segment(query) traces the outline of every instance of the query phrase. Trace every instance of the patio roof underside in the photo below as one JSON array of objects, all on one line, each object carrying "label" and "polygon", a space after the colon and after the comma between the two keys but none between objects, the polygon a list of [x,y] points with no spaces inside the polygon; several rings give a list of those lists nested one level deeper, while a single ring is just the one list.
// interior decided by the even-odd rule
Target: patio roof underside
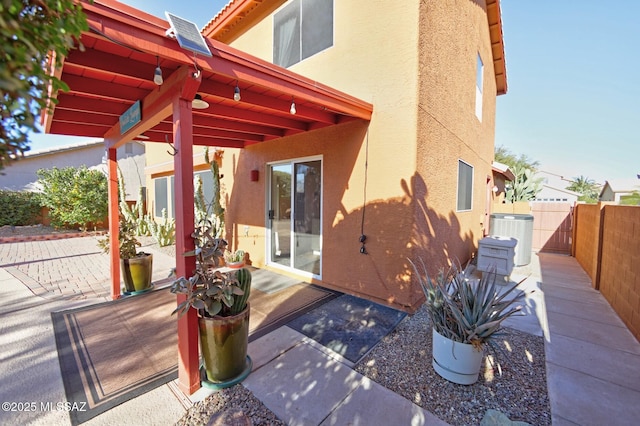
[{"label": "patio roof underside", "polygon": [[[188,80],[200,85],[196,90],[210,106],[202,110],[193,109],[193,145],[242,148],[254,144],[357,119],[370,120],[373,105],[213,40],[206,40],[213,56],[209,58],[181,48],[176,40],[166,35],[168,22],[115,1],[99,0],[91,4],[83,2],[90,29],[81,36],[82,47],[72,50],[57,73],[71,90],[57,94],[58,102],[53,111],[42,115],[46,133],[105,138],[109,148],[117,147],[143,133],[149,142],[173,142],[173,123],[170,100]],[[124,134],[120,132],[119,117],[139,99],[142,104],[142,121]],[[165,83],[158,87],[153,81],[154,71],[159,61]],[[240,88],[242,98],[239,102],[232,99],[236,85]],[[289,113],[292,101],[296,104],[296,115]],[[201,78],[196,81],[192,74],[199,69]],[[156,120],[146,119],[155,114]]]}]

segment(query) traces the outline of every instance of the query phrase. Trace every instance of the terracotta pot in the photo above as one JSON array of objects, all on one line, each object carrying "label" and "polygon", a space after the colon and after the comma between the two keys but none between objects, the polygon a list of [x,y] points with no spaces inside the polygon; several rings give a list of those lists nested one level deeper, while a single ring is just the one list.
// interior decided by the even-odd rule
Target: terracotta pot
[{"label": "terracotta pot", "polygon": [[207,379],[212,382],[222,382],[231,380],[241,375],[245,369],[247,361],[247,355],[249,320],[249,304],[245,309],[237,315],[224,317],[219,316],[211,317],[199,316],[199,327],[201,348]]},{"label": "terracotta pot", "polygon": [[226,262],[226,266],[232,269],[240,269],[244,267],[245,263],[244,261],[241,261],[237,262]]},{"label": "terracotta pot", "polygon": [[121,267],[122,275],[126,292],[130,293],[141,292],[151,289],[153,256],[148,253],[144,253],[144,255],[129,259],[121,259]]},{"label": "terracotta pot", "polygon": [[470,344],[456,342],[448,338],[443,336],[433,329],[433,360],[432,364],[435,371],[442,377],[452,382],[465,385],[474,384],[478,379],[479,373],[483,357],[483,351],[476,348]]}]

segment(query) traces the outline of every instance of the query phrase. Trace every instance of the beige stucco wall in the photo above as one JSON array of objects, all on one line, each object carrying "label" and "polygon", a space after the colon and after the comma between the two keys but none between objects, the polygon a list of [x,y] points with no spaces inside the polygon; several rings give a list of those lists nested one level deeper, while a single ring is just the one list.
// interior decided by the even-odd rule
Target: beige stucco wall
[{"label": "beige stucco wall", "polygon": [[[293,71],[372,103],[374,107],[371,122],[352,122],[250,146],[242,150],[225,149],[222,181],[227,211],[227,238],[232,246],[248,250],[256,266],[265,266],[266,169],[269,162],[312,156],[323,156],[323,246],[322,285],[410,310],[417,308],[422,298],[421,290],[410,282],[410,267],[406,257],[423,257],[431,265],[441,265],[447,256],[468,260],[482,234],[482,222],[486,204],[486,177],[492,175],[495,99],[496,90],[484,2],[457,0],[454,7],[435,1],[410,0],[401,3],[379,0],[352,0],[334,2],[334,42],[333,46],[291,67]],[[268,17],[232,43],[234,47],[266,60],[272,61],[273,18]],[[473,210],[466,212],[456,212],[458,158],[474,166]],[[476,51],[481,53],[485,65],[483,119],[481,123],[475,116]],[[164,153],[166,146],[147,148],[148,164],[172,160]],[[366,256],[360,253],[359,238],[362,232],[367,235]],[[171,169],[166,166],[148,168],[149,176]],[[260,170],[260,181],[250,182],[250,170]]]},{"label": "beige stucco wall", "polygon": [[[446,257],[457,258],[462,262],[468,259],[477,246],[477,240],[483,237],[482,226],[487,205],[487,178],[492,179],[492,163],[494,148],[495,105],[496,88],[485,5],[482,1],[457,0],[453,2],[420,2],[420,69],[421,82],[419,90],[417,159],[418,163],[414,187],[419,199],[424,199],[424,205],[416,203],[415,256],[426,257],[432,264],[443,264]],[[473,166],[474,189],[472,199],[472,211],[456,211],[458,159]],[[482,121],[478,120],[475,111],[477,58],[479,52],[484,64]],[[489,189],[493,187],[493,182],[489,182]]]},{"label": "beige stucco wall", "polygon": [[[386,198],[396,196],[401,192],[398,184],[401,178],[406,178],[415,167],[416,93],[418,85],[417,60],[418,0],[406,1],[400,3],[381,0],[334,1],[334,45],[292,66],[290,70],[373,104],[374,109],[369,132],[370,152],[369,167],[387,175],[387,179],[378,181],[370,193],[372,198]],[[270,62],[273,60],[273,16],[270,16],[233,42],[232,46]],[[362,177],[353,176],[354,181],[352,187],[345,195],[346,208],[354,208],[362,203],[361,188],[363,183],[356,180]],[[364,148],[354,168],[361,170],[364,163]],[[394,154],[391,162],[389,152]],[[290,2],[285,2],[282,7],[286,7]]]},{"label": "beige stucco wall", "polygon": [[[411,232],[412,212],[402,200],[404,196],[403,182],[408,181],[416,169],[416,95],[418,84],[417,66],[418,0],[398,3],[379,0],[353,0],[348,2],[334,1],[334,45],[290,67],[293,71],[374,104],[373,117],[368,127],[360,123],[301,136],[318,142],[299,144],[304,150],[291,152],[290,146],[296,144],[285,139],[246,150],[247,155],[259,151],[270,152],[269,158],[276,160],[323,153],[325,174],[324,191],[323,268],[322,283],[352,293],[369,295],[381,301],[410,306],[415,298],[397,291],[398,279],[407,271],[404,259]],[[273,22],[272,15],[234,41],[232,46],[272,62]],[[359,253],[365,190],[366,196],[364,234],[368,236],[366,256]],[[315,151],[306,149],[309,145],[316,146]]]}]

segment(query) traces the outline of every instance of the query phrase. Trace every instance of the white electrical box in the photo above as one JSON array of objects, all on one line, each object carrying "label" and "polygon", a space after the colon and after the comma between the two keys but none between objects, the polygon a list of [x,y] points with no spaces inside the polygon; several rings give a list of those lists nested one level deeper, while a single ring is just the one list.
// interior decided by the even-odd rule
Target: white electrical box
[{"label": "white electrical box", "polygon": [[493,264],[496,266],[496,274],[508,276],[512,273],[514,265],[515,248],[517,243],[515,238],[496,236],[487,236],[479,241],[477,268],[479,271],[488,272]]}]

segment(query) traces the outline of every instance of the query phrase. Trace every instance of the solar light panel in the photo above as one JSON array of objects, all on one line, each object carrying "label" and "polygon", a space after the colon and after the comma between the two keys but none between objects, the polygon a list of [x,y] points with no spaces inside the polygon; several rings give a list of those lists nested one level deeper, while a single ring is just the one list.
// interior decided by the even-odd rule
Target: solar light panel
[{"label": "solar light panel", "polygon": [[165,14],[171,26],[168,34],[171,32],[177,40],[181,48],[210,57],[212,57],[212,55],[207,44],[195,23],[184,19],[165,11]]}]

